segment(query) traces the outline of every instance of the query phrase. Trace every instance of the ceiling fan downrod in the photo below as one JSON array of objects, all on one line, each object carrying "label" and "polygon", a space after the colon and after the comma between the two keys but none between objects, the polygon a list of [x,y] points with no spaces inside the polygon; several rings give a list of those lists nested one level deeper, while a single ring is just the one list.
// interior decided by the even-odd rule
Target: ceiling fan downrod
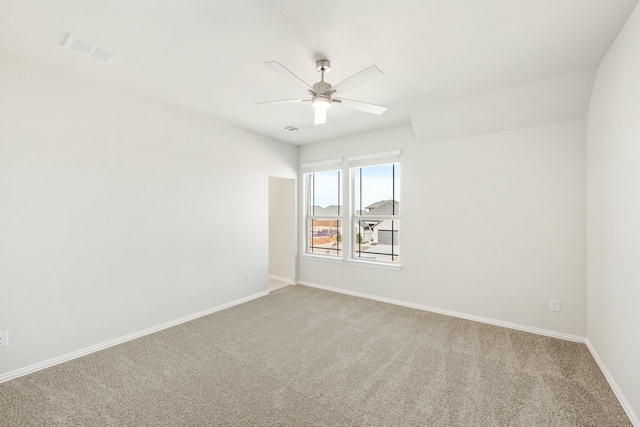
[{"label": "ceiling fan downrod", "polygon": [[332,85],[324,80],[324,76],[325,72],[329,72],[331,68],[329,60],[324,59],[316,61],[316,71],[319,71],[321,74],[321,80],[313,85],[313,96],[321,96],[330,97],[335,91],[331,91]]}]

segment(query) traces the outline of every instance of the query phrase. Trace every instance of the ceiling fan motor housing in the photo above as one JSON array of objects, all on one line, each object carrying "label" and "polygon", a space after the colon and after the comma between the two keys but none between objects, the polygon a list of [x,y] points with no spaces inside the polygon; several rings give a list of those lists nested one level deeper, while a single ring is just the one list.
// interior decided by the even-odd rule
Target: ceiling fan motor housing
[{"label": "ceiling fan motor housing", "polygon": [[332,86],[328,83],[324,81],[316,82],[313,86],[313,91],[317,94],[322,94],[327,92]]}]

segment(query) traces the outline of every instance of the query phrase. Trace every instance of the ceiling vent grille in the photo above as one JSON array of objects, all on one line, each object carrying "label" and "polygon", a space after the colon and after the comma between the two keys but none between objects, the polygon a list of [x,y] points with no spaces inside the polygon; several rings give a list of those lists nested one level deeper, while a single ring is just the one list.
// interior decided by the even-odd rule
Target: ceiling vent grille
[{"label": "ceiling vent grille", "polygon": [[294,126],[290,125],[283,128],[283,130],[285,130],[291,132],[296,132],[300,131],[300,129]]},{"label": "ceiling vent grille", "polygon": [[74,35],[69,33],[66,38],[63,44],[63,47],[74,52],[106,64],[112,64],[119,55],[119,54],[99,46],[91,42],[82,39]]}]

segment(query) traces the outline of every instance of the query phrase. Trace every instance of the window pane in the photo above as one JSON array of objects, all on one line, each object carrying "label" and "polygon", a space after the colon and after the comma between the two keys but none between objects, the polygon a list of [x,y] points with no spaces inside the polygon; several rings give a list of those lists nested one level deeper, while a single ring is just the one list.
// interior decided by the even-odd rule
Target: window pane
[{"label": "window pane", "polygon": [[340,256],[342,253],[342,226],[340,220],[328,220],[308,219],[308,231],[309,235],[307,240],[309,245],[307,252],[311,253],[329,255],[336,255]]},{"label": "window pane", "polygon": [[386,261],[399,262],[399,220],[385,220],[381,221],[369,220],[356,220],[354,223],[354,258],[378,261]]},{"label": "window pane", "polygon": [[337,216],[341,215],[342,202],[341,193],[341,171],[336,170],[334,171],[329,171],[312,173],[308,175],[308,215],[319,216],[327,215],[330,216]]},{"label": "window pane", "polygon": [[389,164],[355,168],[354,171],[354,213],[357,215],[399,215],[400,187],[400,164]]},{"label": "window pane", "polygon": [[399,262],[399,220],[387,219],[391,216],[400,216],[400,167],[398,163],[388,164],[354,168],[354,213],[356,217],[353,224],[353,237],[352,241],[354,246],[353,254],[354,258],[375,261]]}]

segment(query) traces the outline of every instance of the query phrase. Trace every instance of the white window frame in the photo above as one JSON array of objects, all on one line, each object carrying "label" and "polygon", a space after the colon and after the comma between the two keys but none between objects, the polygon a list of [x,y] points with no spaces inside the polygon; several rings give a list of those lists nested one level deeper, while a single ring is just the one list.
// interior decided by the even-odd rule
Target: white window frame
[{"label": "white window frame", "polygon": [[[401,265],[399,261],[371,260],[364,259],[360,257],[356,257],[356,251],[357,247],[355,230],[357,226],[357,221],[382,221],[387,220],[396,221],[399,225],[401,222],[400,212],[394,215],[362,215],[362,212],[357,216],[355,203],[356,195],[356,180],[355,173],[357,168],[393,164],[398,164],[401,169],[400,156],[400,150],[349,157],[346,162],[349,169],[350,184],[349,213],[349,229],[355,234],[349,238],[349,262],[358,265],[366,265],[390,268],[391,269],[400,269]],[[394,194],[393,200],[399,200],[401,194]],[[398,244],[398,256],[400,256],[400,244]]]},{"label": "white window frame", "polygon": [[[324,258],[328,260],[343,262],[345,252],[344,241],[344,235],[341,235],[340,254],[322,254],[310,252],[309,229],[310,220],[320,220],[339,221],[343,230],[345,225],[344,216],[345,205],[344,200],[344,162],[342,158],[310,163],[301,164],[301,171],[304,183],[303,198],[304,202],[303,209],[304,236],[303,241],[303,255],[311,257]],[[341,204],[340,215],[316,215],[310,213],[309,198],[309,176],[314,173],[321,172],[327,172],[330,171],[340,171],[340,183],[338,189],[341,195],[340,200]]]},{"label": "white window frame", "polygon": [[[354,173],[355,168],[362,166],[371,166],[396,163],[401,165],[400,159],[401,149],[391,151],[369,154],[302,164],[300,170],[303,183],[302,195],[303,205],[302,209],[303,219],[302,256],[329,262],[345,262],[364,267],[398,270],[402,267],[399,261],[367,260],[355,257],[355,236],[353,232],[356,218],[355,214]],[[308,174],[316,172],[334,171],[341,170],[341,184],[342,204],[341,215],[335,216],[321,216],[309,215]],[[339,220],[342,227],[341,255],[328,255],[309,252],[309,219],[320,219]],[[388,219],[400,221],[400,214],[392,216],[375,216],[375,220]]]}]

